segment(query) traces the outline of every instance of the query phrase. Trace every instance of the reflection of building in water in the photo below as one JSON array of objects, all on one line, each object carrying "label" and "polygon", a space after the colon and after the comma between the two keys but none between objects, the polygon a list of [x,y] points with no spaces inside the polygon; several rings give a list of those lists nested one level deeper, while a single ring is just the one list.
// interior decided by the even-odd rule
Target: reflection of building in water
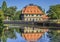
[{"label": "reflection of building in water", "polygon": [[35,42],[42,37],[43,34],[48,31],[47,27],[46,29],[42,29],[34,27],[24,27],[24,29],[21,29],[22,33],[22,37],[24,37],[27,41],[31,42]]},{"label": "reflection of building in water", "polygon": [[42,9],[38,6],[36,5],[31,4],[27,6],[22,9],[22,15],[21,13],[22,20],[29,21],[37,21],[44,20],[48,19],[48,16],[47,15],[43,13]]}]

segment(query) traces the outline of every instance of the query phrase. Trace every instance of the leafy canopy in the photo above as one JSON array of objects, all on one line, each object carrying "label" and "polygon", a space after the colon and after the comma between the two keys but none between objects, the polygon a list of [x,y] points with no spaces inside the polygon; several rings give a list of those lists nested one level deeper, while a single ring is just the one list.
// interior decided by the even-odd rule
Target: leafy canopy
[{"label": "leafy canopy", "polygon": [[50,8],[47,12],[49,17],[51,17],[53,19],[60,19],[60,4],[56,5],[50,6]]}]

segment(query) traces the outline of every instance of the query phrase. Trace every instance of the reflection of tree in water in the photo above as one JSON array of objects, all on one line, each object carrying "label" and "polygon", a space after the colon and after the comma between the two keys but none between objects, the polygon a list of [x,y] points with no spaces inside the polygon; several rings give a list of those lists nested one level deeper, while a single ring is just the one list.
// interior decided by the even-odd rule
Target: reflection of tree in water
[{"label": "reflection of tree in water", "polygon": [[21,31],[22,32],[24,31],[19,28],[15,28],[16,32],[20,33],[21,35]]},{"label": "reflection of tree in water", "polygon": [[1,42],[1,40],[3,28],[0,28],[0,42]]},{"label": "reflection of tree in water", "polygon": [[14,39],[16,39],[16,35],[14,30],[16,30],[16,32],[21,33],[20,30],[20,28],[11,28],[13,29],[9,28],[9,29],[4,28],[0,28],[0,42],[3,41],[1,42],[6,42],[7,38]]},{"label": "reflection of tree in water", "polygon": [[0,37],[1,39],[3,29],[1,27],[0,30]]},{"label": "reflection of tree in water", "polygon": [[2,39],[2,42],[6,42],[6,37],[5,39],[4,30],[3,32],[4,28],[0,28],[0,42],[1,42]]},{"label": "reflection of tree in water", "polygon": [[20,33],[19,29],[21,28],[15,28],[16,32]]},{"label": "reflection of tree in water", "polygon": [[16,39],[16,35],[15,34],[14,29],[12,29],[0,28],[0,42],[3,41],[1,42],[6,42],[7,38]]},{"label": "reflection of tree in water", "polygon": [[12,39],[16,38],[16,36],[14,30],[15,29],[7,29],[9,30],[5,29],[4,31],[4,35],[7,37]]},{"label": "reflection of tree in water", "polygon": [[50,38],[50,42],[60,42],[60,30],[50,30],[48,33],[48,37]]}]

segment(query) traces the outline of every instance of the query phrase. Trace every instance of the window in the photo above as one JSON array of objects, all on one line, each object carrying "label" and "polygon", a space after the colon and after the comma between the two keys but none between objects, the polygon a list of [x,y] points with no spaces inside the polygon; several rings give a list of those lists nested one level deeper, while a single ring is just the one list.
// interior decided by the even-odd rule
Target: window
[{"label": "window", "polygon": [[28,16],[28,14],[25,15]]},{"label": "window", "polygon": [[40,15],[41,17],[41,14]]},{"label": "window", "polygon": [[28,10],[27,12],[29,12]]},{"label": "window", "polygon": [[38,15],[39,14],[35,15],[38,16]]},{"label": "window", "polygon": [[39,12],[38,9],[37,12]]},{"label": "window", "polygon": [[41,16],[41,14],[37,14],[37,16]]},{"label": "window", "polygon": [[33,13],[32,16],[34,16]]},{"label": "window", "polygon": [[36,12],[35,9],[34,12]]},{"label": "window", "polygon": [[29,15],[30,17],[30,14]]},{"label": "window", "polygon": [[32,11],[31,10],[31,12],[32,12]]}]

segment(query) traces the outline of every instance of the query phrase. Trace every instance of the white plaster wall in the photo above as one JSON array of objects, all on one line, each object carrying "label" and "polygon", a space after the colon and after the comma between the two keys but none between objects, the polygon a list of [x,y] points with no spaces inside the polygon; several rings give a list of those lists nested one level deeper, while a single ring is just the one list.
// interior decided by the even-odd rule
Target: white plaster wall
[{"label": "white plaster wall", "polygon": [[27,18],[23,19],[26,21],[27,21]]},{"label": "white plaster wall", "polygon": [[[40,21],[41,15],[39,14],[40,15],[36,15],[36,14],[32,16],[31,14],[29,15],[30,14],[26,15],[25,13],[24,18],[24,20],[27,21],[34,21],[32,20],[36,21]],[[42,19],[41,18],[41,20],[42,20]]]},{"label": "white plaster wall", "polygon": [[30,18],[28,18],[28,21],[30,21]]}]

